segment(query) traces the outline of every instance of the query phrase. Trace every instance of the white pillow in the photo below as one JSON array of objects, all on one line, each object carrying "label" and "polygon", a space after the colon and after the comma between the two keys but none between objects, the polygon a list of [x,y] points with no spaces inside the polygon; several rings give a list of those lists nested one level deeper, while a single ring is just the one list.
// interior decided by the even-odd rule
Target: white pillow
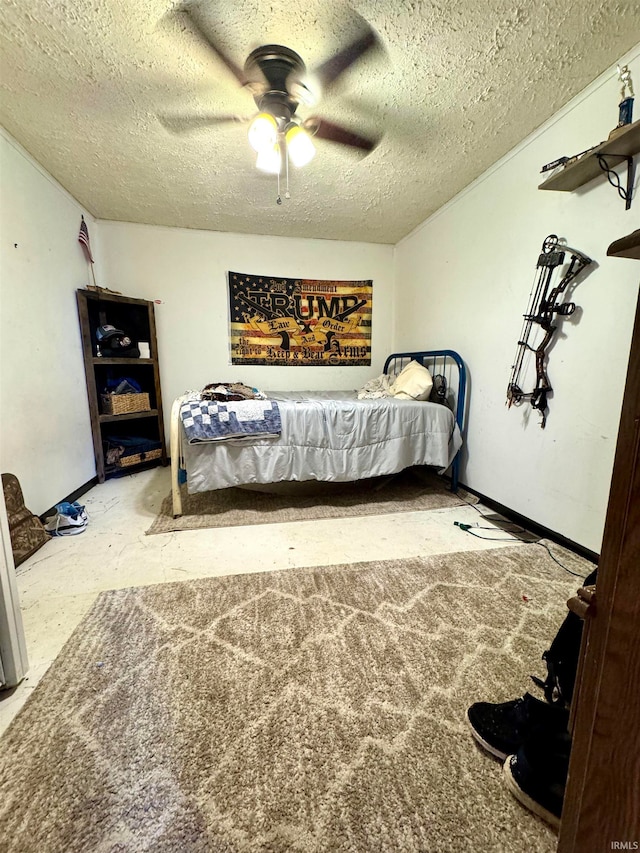
[{"label": "white pillow", "polygon": [[433,379],[428,369],[413,359],[403,369],[390,387],[390,391],[394,397],[402,399],[410,399],[423,401],[429,398],[433,385]]}]

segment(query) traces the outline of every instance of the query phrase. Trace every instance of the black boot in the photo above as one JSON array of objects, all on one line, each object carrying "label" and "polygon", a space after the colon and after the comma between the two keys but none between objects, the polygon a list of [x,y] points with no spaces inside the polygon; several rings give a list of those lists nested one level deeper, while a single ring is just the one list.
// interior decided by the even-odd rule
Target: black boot
[{"label": "black boot", "polygon": [[523,697],[509,702],[495,704],[483,702],[473,704],[467,711],[467,718],[473,736],[480,745],[491,754],[503,760],[517,752],[528,736],[539,727],[551,732],[565,731],[568,721],[568,711],[555,705],[551,705],[525,693]]},{"label": "black boot", "polygon": [[509,757],[504,764],[504,776],[508,788],[521,803],[531,811],[555,827],[559,827],[568,772],[571,744],[571,739],[568,731],[551,733],[539,728],[525,741],[516,754]]}]

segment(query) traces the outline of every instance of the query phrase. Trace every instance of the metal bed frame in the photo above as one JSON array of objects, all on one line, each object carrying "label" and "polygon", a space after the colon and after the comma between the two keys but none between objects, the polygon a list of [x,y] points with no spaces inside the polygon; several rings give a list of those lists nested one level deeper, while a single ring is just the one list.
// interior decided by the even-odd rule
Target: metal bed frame
[{"label": "metal bed frame", "polygon": [[[420,351],[393,353],[386,359],[383,370],[384,374],[392,371],[396,376],[408,361],[414,360],[426,367],[433,376],[440,374],[444,376],[447,382],[447,388],[454,391],[456,402],[454,415],[461,434],[464,438],[464,426],[466,407],[466,387],[467,383],[466,368],[461,357],[456,351],[446,350]],[[457,492],[459,479],[460,449],[451,464],[451,491]],[[453,384],[452,377],[456,380]]]}]

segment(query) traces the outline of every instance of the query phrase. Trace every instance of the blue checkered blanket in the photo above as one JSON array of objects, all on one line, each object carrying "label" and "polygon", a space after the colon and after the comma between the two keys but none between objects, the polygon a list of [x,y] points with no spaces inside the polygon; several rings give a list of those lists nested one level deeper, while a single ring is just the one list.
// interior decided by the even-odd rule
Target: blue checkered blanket
[{"label": "blue checkered blanket", "polygon": [[278,405],[275,401],[267,399],[222,402],[207,400],[192,400],[185,401],[181,406],[180,413],[188,443],[193,444],[204,442],[229,440],[238,441],[249,441],[259,438],[277,438],[281,432],[281,420]]}]

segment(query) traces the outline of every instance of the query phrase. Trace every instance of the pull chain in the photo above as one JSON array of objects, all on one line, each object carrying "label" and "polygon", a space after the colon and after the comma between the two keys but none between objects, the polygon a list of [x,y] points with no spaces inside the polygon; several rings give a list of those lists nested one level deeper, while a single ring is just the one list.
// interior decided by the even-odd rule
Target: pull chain
[{"label": "pull chain", "polygon": [[285,150],[286,172],[286,184],[285,199],[289,199],[291,198],[289,190],[289,164],[288,147],[285,142]]},{"label": "pull chain", "polygon": [[[289,189],[289,163],[288,148],[284,137],[280,146],[281,150],[284,150],[285,172],[285,192],[284,196],[288,201],[291,197]],[[277,196],[276,203],[279,205],[283,204],[280,190],[280,177],[282,169],[282,164],[281,164],[277,174]]]}]

